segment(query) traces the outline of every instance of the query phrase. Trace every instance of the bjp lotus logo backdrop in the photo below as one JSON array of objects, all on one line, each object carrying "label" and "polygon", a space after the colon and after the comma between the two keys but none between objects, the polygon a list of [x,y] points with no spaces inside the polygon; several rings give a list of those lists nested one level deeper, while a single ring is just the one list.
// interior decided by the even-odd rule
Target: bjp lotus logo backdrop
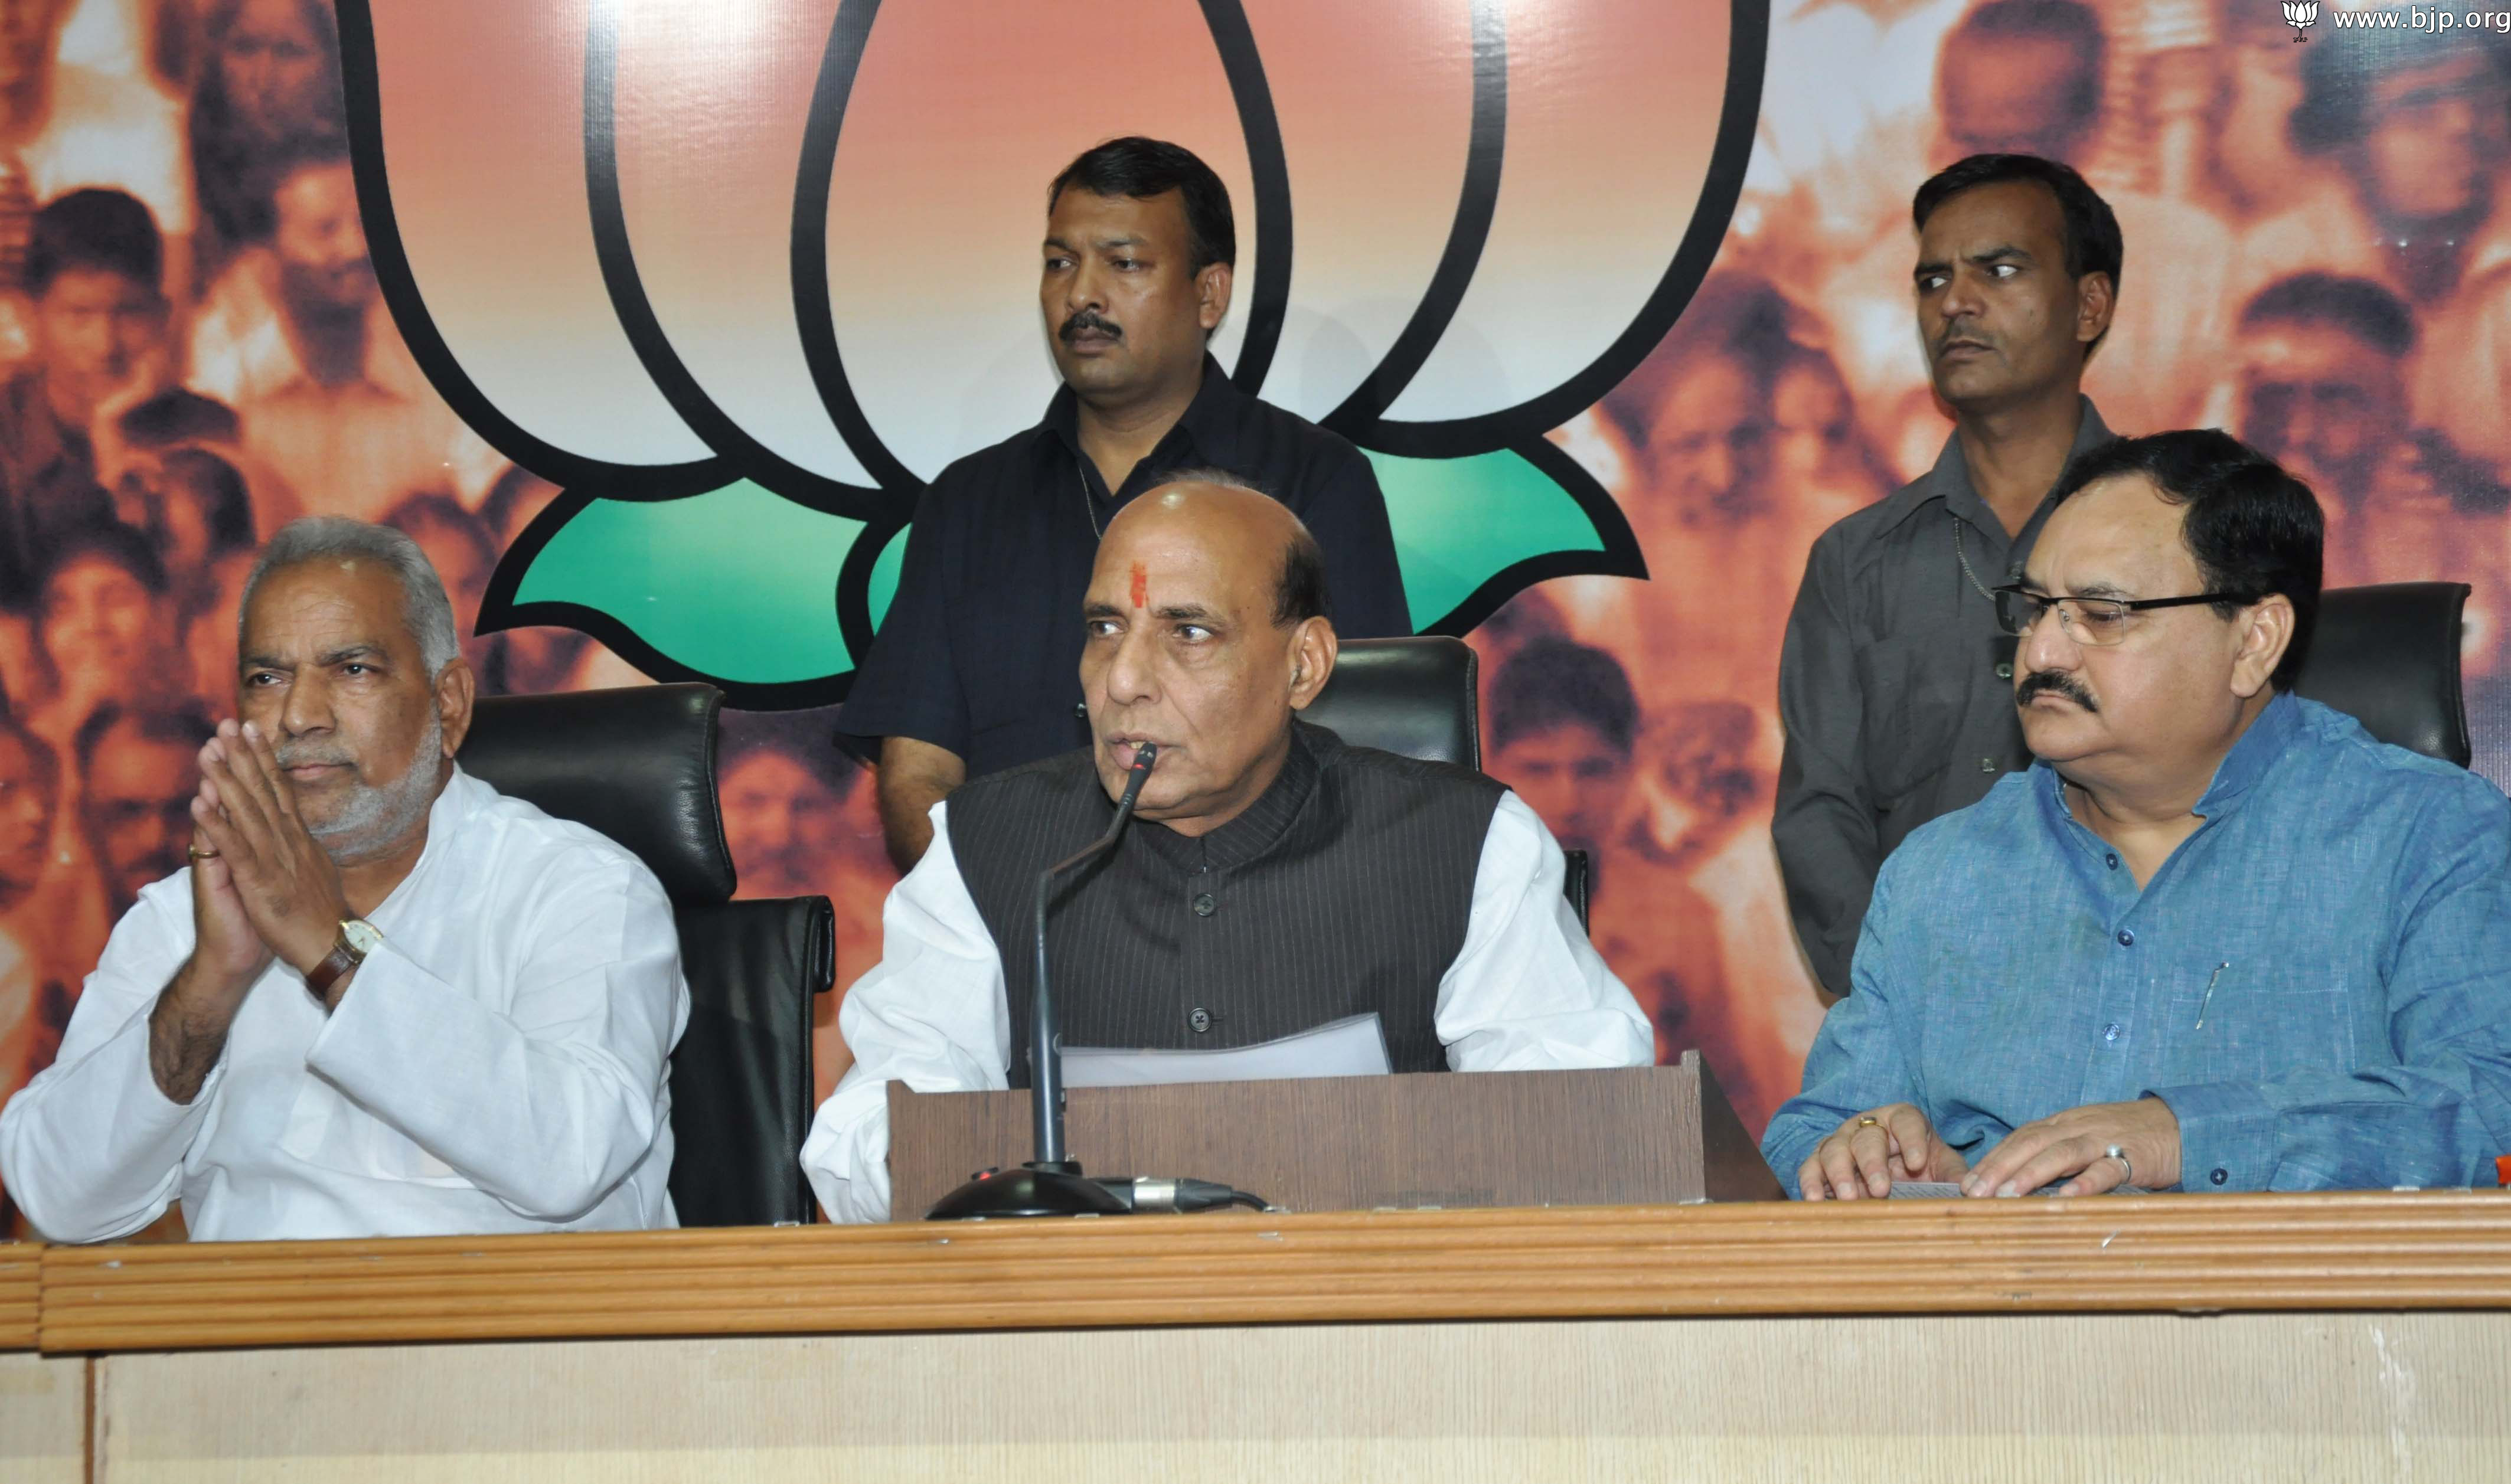
[{"label": "bjp lotus logo backdrop", "polygon": [[948,461],[1033,424],[1055,387],[1034,299],[1046,182],[1074,153],[1119,133],[1172,137],[1209,160],[1230,187],[1240,225],[1239,295],[1213,350],[1238,385],[1340,431],[1370,452],[1387,494],[1415,627],[1460,633],[1531,582],[1571,573],[1644,574],[1627,520],[1592,476],[1545,436],[1591,405],[1655,346],[1711,265],[1738,192],[1758,112],[1767,6],[1663,0],[535,0],[341,5],[345,76],[364,218],[389,303],[417,359],[451,404],[504,455],[565,490],[506,554],[482,611],[482,629],[558,623],[591,632],[657,677],[711,679],[752,709],[834,702],[889,600],[917,490]]}]

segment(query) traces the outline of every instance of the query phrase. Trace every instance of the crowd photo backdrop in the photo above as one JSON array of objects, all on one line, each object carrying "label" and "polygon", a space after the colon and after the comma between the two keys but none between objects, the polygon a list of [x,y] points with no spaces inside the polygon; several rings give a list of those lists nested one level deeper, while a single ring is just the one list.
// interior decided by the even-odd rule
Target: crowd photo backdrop
[{"label": "crowd photo backdrop", "polygon": [[[2511,779],[2503,614],[2511,553],[2511,14],[2324,6],[2302,26],[2275,0],[0,0],[0,1097],[46,1065],[107,932],[139,886],[182,865],[197,743],[233,707],[238,592],[258,543],[298,514],[345,514],[405,528],[435,559],[491,694],[708,679],[728,692],[719,784],[743,894],[834,900],[839,989],[876,962],[888,865],[867,772],[835,746],[834,708],[886,606],[918,490],[946,463],[1036,421],[1055,386],[1033,294],[1047,181],[1081,149],[1120,133],[1177,140],[1217,168],[1238,212],[1237,301],[1212,348],[1235,382],[1353,438],[1386,489],[1414,626],[1466,637],[1481,652],[1486,766],[1596,862],[1593,937],[1656,1020],[1661,1056],[1697,1046],[1754,1129],[1792,1092],[1823,1010],[1791,930],[1770,841],[1780,636],[1813,537],[1932,465],[1951,426],[1930,393],[1912,317],[1911,194],[1927,173],[1973,151],[2030,150],[2076,166],[2113,205],[2127,239],[2116,323],[2092,363],[2087,392],[2119,432],[2221,425],[2290,464],[2328,514],[2330,585],[2446,577],[2474,585],[2463,657],[2480,771]],[[820,1090],[846,1066],[831,994],[821,1004]]]}]

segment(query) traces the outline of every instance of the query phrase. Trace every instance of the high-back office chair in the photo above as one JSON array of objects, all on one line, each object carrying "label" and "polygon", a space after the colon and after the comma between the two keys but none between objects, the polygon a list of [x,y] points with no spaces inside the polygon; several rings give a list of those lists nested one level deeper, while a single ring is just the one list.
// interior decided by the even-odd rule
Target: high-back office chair
[{"label": "high-back office chair", "polygon": [[735,872],[721,827],[715,775],[719,691],[698,683],[553,695],[483,699],[458,760],[468,772],[554,816],[595,828],[639,857],[655,873],[673,903],[691,1000],[689,1023],[672,1057],[671,1089],[676,1157],[668,1185],[683,1226],[761,1225],[809,1221],[814,1207],[797,1157],[813,1112],[812,998],[833,979],[833,913],[826,896],[734,901]]},{"label": "high-back office chair", "polygon": [[2461,614],[2470,590],[2466,584],[2434,582],[2380,585],[2324,590],[2314,637],[2295,685],[2296,693],[2352,715],[2377,740],[2465,767],[2473,756],[2461,691]]},{"label": "high-back office chair", "polygon": [[[1330,682],[1303,714],[1304,719],[1336,732],[1345,742],[1424,760],[1448,762],[1481,769],[1476,653],[1453,637],[1423,636],[1344,641]],[[1591,866],[1586,851],[1565,851],[1565,892],[1583,929],[1588,923]]]}]

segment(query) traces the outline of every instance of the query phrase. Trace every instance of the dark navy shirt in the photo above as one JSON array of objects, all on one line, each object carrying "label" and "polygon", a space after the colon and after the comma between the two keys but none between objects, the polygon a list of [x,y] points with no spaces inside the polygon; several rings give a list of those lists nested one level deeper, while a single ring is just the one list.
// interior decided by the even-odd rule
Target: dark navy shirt
[{"label": "dark navy shirt", "polygon": [[1325,555],[1331,616],[1341,638],[1393,636],[1411,632],[1384,500],[1366,458],[1350,441],[1237,390],[1208,356],[1201,388],[1179,420],[1112,495],[1078,444],[1076,398],[1060,389],[1042,424],[949,465],[922,496],[915,513],[898,590],[840,716],[841,732],[864,741],[898,735],[941,746],[962,758],[972,779],[1089,744],[1087,726],[1075,713],[1085,631],[1081,611],[1101,531],[1120,509],[1178,471],[1209,467],[1231,473],[1276,495],[1306,523]]}]

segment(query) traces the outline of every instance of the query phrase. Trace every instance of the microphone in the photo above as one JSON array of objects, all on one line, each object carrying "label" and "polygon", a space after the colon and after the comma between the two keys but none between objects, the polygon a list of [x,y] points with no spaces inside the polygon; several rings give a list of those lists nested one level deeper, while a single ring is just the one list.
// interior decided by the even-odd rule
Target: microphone
[{"label": "microphone", "polygon": [[1156,743],[1140,743],[1108,828],[1097,841],[1040,873],[1035,893],[1034,973],[1031,1044],[1032,1103],[1036,1164],[1064,1164],[1063,1107],[1061,1055],[1049,980],[1047,931],[1050,904],[1058,876],[1097,859],[1114,847],[1134,813],[1140,793],[1158,756]]},{"label": "microphone", "polygon": [[1132,1199],[1083,1176],[1079,1164],[1065,1158],[1062,1073],[1049,976],[1047,934],[1049,911],[1059,878],[1104,856],[1117,843],[1135,811],[1141,790],[1158,757],[1156,743],[1139,743],[1111,822],[1097,841],[1040,872],[1035,893],[1034,980],[1030,1048],[1034,1158],[1016,1171],[984,1171],[942,1199],[927,1214],[929,1220],[987,1219],[1019,1216],[1118,1214],[1135,1208]]}]

